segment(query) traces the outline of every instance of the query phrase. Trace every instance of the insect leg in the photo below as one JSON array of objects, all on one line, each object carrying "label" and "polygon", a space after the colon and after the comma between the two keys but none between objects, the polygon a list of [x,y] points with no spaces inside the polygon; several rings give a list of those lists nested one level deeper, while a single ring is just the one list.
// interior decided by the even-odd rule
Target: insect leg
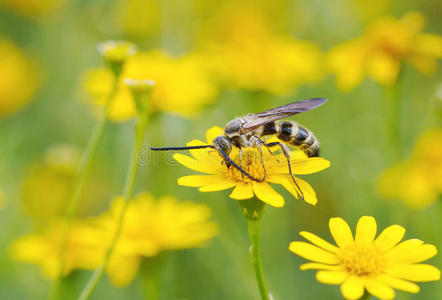
[{"label": "insect leg", "polygon": [[263,168],[264,174],[262,181],[265,181],[266,177],[266,169],[264,164],[263,153],[263,152],[259,144],[256,145],[258,146],[256,146],[260,153],[261,163]]},{"label": "insect leg", "polygon": [[241,173],[249,178],[254,181],[259,182],[263,182],[260,180],[255,178],[249,174],[245,171],[228,156],[222,149],[218,149],[219,153],[223,156],[227,163],[228,163],[232,165],[241,172]]},{"label": "insect leg", "polygon": [[[242,149],[243,148],[239,147],[239,167],[242,168]],[[243,179],[244,177],[244,175],[241,171],[241,175]]]},{"label": "insect leg", "polygon": [[[296,192],[297,192],[298,197],[302,199],[300,200],[304,200],[304,195],[301,189],[295,179],[294,174],[293,176],[290,160],[290,154],[285,146],[285,145],[280,142],[274,142],[270,143],[265,143],[264,145],[267,147],[280,146],[281,149],[285,157],[286,157],[289,171],[289,173],[293,181],[297,188]],[[299,189],[299,193],[298,191]]]}]

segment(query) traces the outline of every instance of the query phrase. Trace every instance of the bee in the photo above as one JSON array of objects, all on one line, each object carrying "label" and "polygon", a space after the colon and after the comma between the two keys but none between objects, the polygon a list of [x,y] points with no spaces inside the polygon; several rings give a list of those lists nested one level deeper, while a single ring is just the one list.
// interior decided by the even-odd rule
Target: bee
[{"label": "bee", "polygon": [[[270,150],[269,147],[279,146],[287,161],[288,171],[294,183],[301,194],[297,196],[304,198],[303,193],[296,181],[291,168],[290,159],[290,152],[287,145],[293,146],[301,150],[309,157],[315,157],[319,156],[319,142],[312,132],[308,129],[291,120],[281,120],[294,115],[314,109],[325,103],[328,100],[324,98],[310,98],[271,109],[255,114],[251,113],[244,116],[235,118],[227,123],[224,129],[224,134],[215,138],[212,145],[207,145],[183,147],[175,147],[149,148],[155,151],[199,149],[210,148],[214,149],[220,154],[228,169],[232,166],[241,172],[242,176],[245,176],[254,181],[261,182],[265,180],[266,175],[262,152],[262,148],[265,147]],[[261,162],[264,172],[264,177],[260,179],[252,176],[241,168],[241,159],[242,149],[251,147],[258,149],[261,154]],[[233,147],[239,148],[239,164],[230,159],[229,155]],[[264,139],[269,136],[275,136],[281,141],[267,143]]]}]

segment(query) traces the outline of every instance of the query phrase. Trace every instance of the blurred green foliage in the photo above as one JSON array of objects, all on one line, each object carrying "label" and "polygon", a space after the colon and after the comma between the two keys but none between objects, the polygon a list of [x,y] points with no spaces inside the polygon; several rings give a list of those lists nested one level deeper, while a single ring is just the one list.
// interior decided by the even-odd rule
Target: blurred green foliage
[{"label": "blurred green foliage", "polygon": [[[384,88],[367,79],[353,91],[344,93],[338,90],[331,75],[309,86],[302,86],[289,95],[277,96],[258,91],[222,90],[216,102],[192,119],[184,119],[174,115],[158,113],[153,116],[148,128],[147,145],[183,145],[191,139],[204,140],[205,131],[215,125],[222,126],[233,117],[251,112],[257,112],[298,99],[324,96],[330,100],[319,109],[296,117],[296,121],[311,129],[321,142],[321,155],[332,162],[331,167],[308,178],[319,199],[316,208],[294,200],[287,191],[277,188],[287,201],[284,208],[267,207],[263,220],[263,261],[268,287],[275,299],[340,299],[338,287],[318,284],[312,271],[300,272],[299,265],[304,261],[287,250],[288,244],[299,237],[298,232],[303,229],[327,238],[329,217],[341,216],[354,226],[361,215],[375,216],[381,229],[393,224],[400,224],[407,229],[406,238],[418,238],[442,248],[441,201],[416,212],[400,202],[386,201],[376,194],[376,179],[382,170],[409,156],[418,137],[425,129],[440,126],[441,68],[428,78],[405,64],[396,87],[400,90],[400,131],[402,136],[400,145],[392,145],[389,126],[392,104]],[[80,85],[82,73],[89,68],[99,66],[100,58],[95,49],[96,43],[109,38],[130,40],[145,50],[160,48],[177,55],[191,52],[206,20],[218,7],[216,1],[147,1],[159,11],[151,24],[140,25],[141,29],[129,23],[128,5],[137,1],[66,1],[37,14],[25,14],[5,2],[0,2],[0,18],[1,38],[11,40],[38,63],[42,84],[31,103],[20,111],[0,118],[0,187],[3,191],[3,202],[0,206],[0,299],[44,299],[52,284],[41,276],[37,267],[11,261],[8,254],[8,247],[13,240],[44,225],[44,220],[34,218],[27,210],[23,188],[26,179],[44,159],[44,153],[52,144],[65,143],[83,148],[95,121]],[[161,277],[162,299],[257,299],[258,295],[253,273],[248,260],[248,240],[245,221],[236,202],[228,197],[229,191],[206,194],[176,184],[177,178],[188,174],[188,170],[173,162],[169,154],[155,154],[151,157],[158,162],[142,166],[137,182],[137,189],[151,191],[155,196],[170,195],[210,206],[221,231],[206,248],[167,253]],[[442,33],[442,2],[434,0],[416,1],[391,1],[374,10],[379,1],[349,0],[319,1],[281,1],[258,2],[275,21],[275,26],[297,38],[313,41],[324,51],[337,44],[360,35],[368,21],[380,15],[387,14],[399,17],[408,11],[417,10],[427,18],[426,32]],[[133,139],[132,122],[109,125],[95,162],[88,190],[94,191],[94,204],[80,210],[83,216],[96,215],[107,209],[110,198],[121,193]],[[103,279],[94,295],[93,299],[143,299],[142,278],[137,278],[129,287],[119,290]],[[63,283],[64,299],[75,299],[91,272],[75,271]],[[421,283],[421,293],[414,295],[397,292],[397,299],[442,299],[441,282]],[[46,205],[47,191],[43,190],[33,197],[41,198],[40,209]],[[442,260],[439,254],[429,262],[441,268]],[[403,157],[391,156],[393,147],[400,147]],[[140,13],[133,18],[148,18],[150,12]],[[141,272],[149,268],[147,261]]]}]

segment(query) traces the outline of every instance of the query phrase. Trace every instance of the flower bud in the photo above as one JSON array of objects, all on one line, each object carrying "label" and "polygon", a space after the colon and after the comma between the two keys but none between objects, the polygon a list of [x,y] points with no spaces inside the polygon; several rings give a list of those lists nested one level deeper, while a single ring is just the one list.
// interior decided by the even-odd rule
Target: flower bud
[{"label": "flower bud", "polygon": [[125,61],[128,57],[134,55],[137,51],[136,45],[127,41],[119,41],[110,40],[97,44],[97,50],[102,56],[105,62],[112,71],[117,77],[121,74],[122,68]]},{"label": "flower bud", "polygon": [[148,79],[141,80],[137,79],[126,78],[123,82],[127,85],[131,92],[135,103],[137,108],[138,113],[147,113],[149,108],[150,96],[155,84],[154,80]]}]

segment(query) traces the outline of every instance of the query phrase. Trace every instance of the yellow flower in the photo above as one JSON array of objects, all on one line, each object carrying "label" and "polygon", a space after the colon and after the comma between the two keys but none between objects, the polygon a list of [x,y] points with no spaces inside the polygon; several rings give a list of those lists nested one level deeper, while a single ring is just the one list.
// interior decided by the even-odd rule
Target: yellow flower
[{"label": "yellow flower", "polygon": [[[139,53],[129,58],[125,64],[116,95],[112,101],[110,111],[110,118],[114,121],[126,121],[136,115],[136,109],[129,89],[124,83],[125,78],[144,80],[148,79],[155,81],[155,87],[151,96],[151,111],[163,111],[175,113],[187,117],[195,115],[206,105],[213,101],[217,93],[217,89],[211,79],[201,59],[193,55],[189,55],[179,58],[171,58],[159,50],[145,53]],[[113,80],[113,74],[105,69],[95,69],[88,72],[84,83],[84,88],[93,98],[96,104],[103,105],[107,96],[110,91]]]},{"label": "yellow flower", "polygon": [[[60,261],[59,254],[63,239],[64,229],[64,223],[61,219],[49,223],[47,227],[41,232],[26,235],[14,241],[10,247],[9,252],[12,259],[27,263],[35,264],[40,266],[43,274],[48,278],[53,279],[59,277],[60,267]],[[65,263],[62,271],[62,275],[66,275],[75,269],[94,269],[99,267],[101,259],[104,255],[106,242],[101,233],[88,226],[86,222],[81,220],[75,220],[71,226],[70,233],[66,247]]]},{"label": "yellow flower", "polygon": [[[67,203],[66,200],[72,192],[72,185],[77,172],[77,167],[80,162],[81,156],[80,150],[75,146],[67,144],[56,144],[50,146],[45,152],[42,160],[31,165],[25,174],[22,184],[22,191],[21,196],[22,204],[28,214],[35,219],[44,220],[50,219],[51,217],[64,215]],[[109,194],[105,187],[107,183],[104,178],[100,173],[95,173],[88,184],[85,187],[86,191],[80,201],[80,214],[84,213],[100,204],[96,199],[103,199]]]},{"label": "yellow flower", "polygon": [[[195,187],[199,187],[199,191],[204,192],[220,191],[234,187],[230,197],[237,200],[243,200],[251,198],[255,196],[262,201],[275,207],[282,207],[284,204],[284,198],[272,188],[269,183],[280,184],[295,197],[298,197],[296,187],[288,173],[288,168],[286,159],[282,153],[271,153],[264,149],[263,154],[263,158],[266,175],[265,182],[259,182],[253,181],[245,176],[243,177],[239,171],[233,167],[227,168],[219,154],[213,150],[200,149],[196,150],[190,150],[192,157],[176,153],[173,158],[183,165],[190,169],[211,175],[195,175],[185,176],[178,179],[178,184],[185,186]],[[302,151],[293,151],[290,158],[292,169],[294,174],[309,174],[321,171],[329,166],[330,162],[320,157],[308,158]],[[264,177],[264,170],[261,163],[260,152],[254,148],[243,149],[241,165],[245,171],[254,177],[260,179]],[[295,178],[304,195],[304,199],[307,203],[315,205],[317,201],[316,194],[310,185],[305,181],[299,178]],[[219,127],[213,127],[206,132],[207,144],[201,141],[195,140],[186,144],[190,146],[211,144],[215,137],[223,134],[223,130]],[[235,162],[239,164],[239,150],[234,146],[229,156]]]},{"label": "yellow flower", "polygon": [[400,199],[412,208],[419,209],[424,208],[438,200],[442,192],[442,154],[440,150],[442,147],[442,129],[434,129],[426,132],[420,137],[409,160],[400,163],[384,171],[380,176],[378,182],[378,190],[381,195],[387,198]]},{"label": "yellow flower", "polygon": [[20,109],[28,103],[34,94],[39,85],[39,80],[35,64],[15,45],[9,41],[0,39],[0,74],[2,74],[2,79],[0,83],[0,116],[7,115],[12,113]]},{"label": "yellow flower", "polygon": [[[164,197],[156,200],[149,194],[144,193],[139,195],[130,202],[123,225],[123,229],[106,271],[114,285],[123,286],[131,282],[137,271],[143,257],[151,257],[157,255],[160,251],[184,249],[202,246],[217,233],[217,225],[209,220],[211,212],[207,206],[188,202],[178,202],[174,197]],[[95,269],[102,265],[105,254],[112,241],[119,215],[123,202],[121,198],[115,198],[110,210],[98,217],[84,220],[78,220],[73,223],[66,250],[66,261],[62,275],[66,275],[74,269]],[[59,269],[59,251],[62,244],[63,222],[53,222],[42,234],[30,234],[15,241],[10,248],[10,254],[16,260],[40,265],[44,274],[50,278],[55,278]]]},{"label": "yellow flower", "polygon": [[401,19],[397,20],[391,17],[379,18],[369,25],[364,34],[359,38],[344,43],[333,48],[328,55],[328,64],[331,72],[336,74],[337,86],[343,90],[350,90],[356,87],[368,75],[380,84],[387,86],[394,84],[400,71],[402,60],[412,65],[424,74],[432,74],[437,68],[437,58],[442,58],[442,37],[434,34],[421,33],[425,21],[423,16],[415,11],[404,15]]},{"label": "yellow flower", "polygon": [[269,29],[272,23],[254,9],[243,10],[233,9],[221,14],[216,20],[209,31],[207,40],[201,42],[202,52],[207,55],[207,60],[212,66],[215,73],[219,79],[230,87],[251,90],[259,90],[280,95],[289,93],[298,86],[306,83],[318,81],[321,76],[321,54],[319,50],[313,43],[305,41],[298,41],[287,35],[275,33]]},{"label": "yellow flower", "polygon": [[399,243],[405,233],[405,229],[398,225],[392,225],[383,230],[375,240],[377,226],[374,217],[362,216],[358,222],[354,239],[349,225],[342,218],[332,218],[329,222],[330,231],[337,245],[333,245],[317,236],[304,230],[299,234],[313,244],[296,241],[291,243],[289,247],[290,251],[312,262],[301,265],[301,270],[317,269],[316,278],[320,283],[341,285],[341,291],[345,299],[358,299],[362,297],[365,289],[372,295],[381,299],[393,299],[395,294],[394,289],[415,293],[419,292],[419,286],[413,283],[440,280],[440,271],[433,266],[420,263],[436,255],[437,251],[436,247],[417,239],[412,239]]}]

